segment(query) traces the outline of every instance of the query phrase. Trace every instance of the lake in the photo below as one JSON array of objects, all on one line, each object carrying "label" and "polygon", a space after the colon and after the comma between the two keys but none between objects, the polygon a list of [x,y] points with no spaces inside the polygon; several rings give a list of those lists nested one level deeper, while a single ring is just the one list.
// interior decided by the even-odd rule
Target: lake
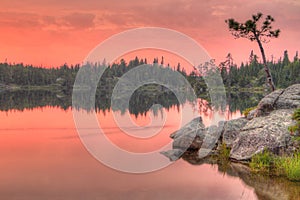
[{"label": "lake", "polygon": [[[162,169],[153,172],[137,174],[125,173],[109,168],[94,158],[83,145],[78,135],[74,122],[71,107],[63,99],[53,97],[49,100],[51,94],[42,94],[21,95],[9,93],[0,95],[0,144],[0,199],[28,199],[32,200],[37,199],[114,199],[222,199],[226,200],[245,199],[266,199],[266,195],[274,190],[262,190],[270,187],[282,193],[276,196],[281,199],[296,199],[291,197],[297,197],[299,185],[276,179],[254,177],[233,166],[227,171],[222,170],[219,166],[207,164],[195,165],[181,159]],[[171,117],[165,121],[164,128],[156,135],[147,139],[134,138],[124,133],[114,121],[113,113],[109,108],[101,109],[96,113],[98,121],[109,140],[119,147],[131,152],[147,152],[157,149],[171,141],[169,135],[178,129],[178,106],[170,105],[151,117],[160,120],[166,115]],[[150,112],[144,112],[137,115],[126,112],[137,125],[144,127],[150,122]],[[228,105],[226,112],[221,112],[227,120],[241,116],[238,104]],[[202,115],[205,123],[209,123],[212,116],[208,109],[201,109]],[[84,130],[94,132],[87,126]]]}]

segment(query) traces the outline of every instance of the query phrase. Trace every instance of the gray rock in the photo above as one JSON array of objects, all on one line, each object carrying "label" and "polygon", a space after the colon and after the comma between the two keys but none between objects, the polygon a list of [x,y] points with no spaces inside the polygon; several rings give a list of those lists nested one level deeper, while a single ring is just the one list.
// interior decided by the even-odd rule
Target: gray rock
[{"label": "gray rock", "polygon": [[259,117],[255,118],[248,122],[241,131],[237,138],[234,142],[230,154],[230,158],[237,160],[248,160],[254,155],[262,151],[266,148],[278,154],[280,149],[286,149],[290,144],[291,138],[290,134],[288,130],[288,126],[292,123],[291,114],[293,113],[293,109],[283,109],[274,111],[270,115],[263,117]]},{"label": "gray rock", "polygon": [[248,121],[247,119],[243,118],[237,118],[239,119],[234,119],[226,122],[223,129],[222,142],[226,144],[227,146],[231,148],[233,143],[237,138],[238,134],[239,136],[240,131]]},{"label": "gray rock", "polygon": [[202,124],[202,119],[201,117],[197,117],[183,127],[177,131],[171,134],[170,137],[174,139],[173,144],[173,149],[190,150],[198,150],[202,144],[203,139],[205,134],[205,127],[203,123]]},{"label": "gray rock", "polygon": [[259,103],[257,107],[256,112],[254,115],[254,117],[264,116],[269,114],[269,113],[275,109],[275,104],[277,100],[278,100],[280,95],[285,91],[281,89],[273,92],[264,97]]},{"label": "gray rock", "polygon": [[300,84],[295,84],[285,89],[283,93],[279,96],[278,100],[276,101],[274,106],[276,110],[277,109],[287,109],[300,107]]},{"label": "gray rock", "polygon": [[182,155],[184,152],[183,150],[179,149],[173,149],[171,150],[160,152],[161,154],[169,158],[171,162],[172,161],[175,161],[179,159]]},{"label": "gray rock", "polygon": [[207,159],[208,155],[212,155],[212,152],[216,152],[221,141],[218,139],[222,138],[222,142],[231,147],[230,158],[240,161],[251,159],[253,155],[257,154],[265,149],[268,149],[274,153],[280,155],[284,153],[291,154],[300,148],[300,144],[292,141],[288,128],[293,122],[291,116],[295,108],[300,107],[300,83],[289,87],[283,90],[278,90],[273,92],[262,99],[255,110],[251,111],[248,119],[244,118],[237,119],[226,122],[220,122],[218,126],[211,126],[206,129],[202,121],[201,117],[196,118],[179,130],[169,136],[174,139],[173,144],[173,148],[176,152],[169,152],[168,156],[175,160],[174,155],[180,151],[185,151],[189,150],[192,152],[197,153],[197,159]]},{"label": "gray rock", "polygon": [[217,144],[222,132],[223,128],[223,126],[220,126],[220,123],[219,124],[219,126],[211,126],[205,129],[205,131],[203,131],[204,135],[202,135],[200,148],[198,152],[199,159],[200,158],[204,158],[209,155],[210,155],[211,152],[217,148]]},{"label": "gray rock", "polygon": [[185,126],[179,130],[170,135],[174,139],[173,144],[173,149],[177,149],[193,151],[198,151],[200,148],[199,155],[203,156],[204,157],[209,154],[212,149],[216,148],[217,143],[219,139],[223,129],[224,122],[220,122],[218,126],[211,126],[207,128],[206,129],[204,125],[202,122],[201,118],[198,117],[193,120]]},{"label": "gray rock", "polygon": [[222,129],[221,131],[218,126],[212,125],[214,126],[211,126],[205,129],[203,137],[203,143],[202,148],[205,148],[210,149],[214,147],[219,138],[221,134]]},{"label": "gray rock", "polygon": [[177,131],[176,131],[169,136],[173,139],[175,139],[183,135],[187,135],[191,132],[195,132],[193,131],[200,129],[204,129],[205,127],[204,125],[201,117],[198,117],[194,119],[183,127]]},{"label": "gray rock", "polygon": [[254,117],[265,116],[267,115],[274,110],[283,109],[288,109],[300,107],[300,84],[296,84],[284,89],[280,89],[273,92],[269,94],[262,99],[258,105],[254,115],[253,114],[249,116],[250,119]]},{"label": "gray rock", "polygon": [[208,156],[211,152],[217,148],[217,145],[222,132],[222,126],[210,126],[210,127],[203,129],[204,128],[198,129],[192,129],[179,136],[176,137],[173,142],[173,149],[178,149],[192,151],[198,151],[198,156],[202,158]]},{"label": "gray rock", "polygon": [[198,158],[204,158],[211,154],[215,150],[217,149],[218,142],[222,135],[222,141],[226,143],[227,145],[231,147],[239,134],[239,133],[242,128],[248,121],[247,119],[243,118],[236,119],[225,122],[219,122],[219,126],[212,126],[205,128],[202,122],[201,118],[196,118],[179,130],[173,133],[171,136],[174,139],[173,144],[173,149],[179,149],[183,151],[198,151]]},{"label": "gray rock", "polygon": [[201,141],[199,137],[196,137],[196,132],[197,131],[193,130],[192,131],[179,137],[176,137],[173,142],[173,149],[190,150],[196,150],[200,148],[202,142]]}]

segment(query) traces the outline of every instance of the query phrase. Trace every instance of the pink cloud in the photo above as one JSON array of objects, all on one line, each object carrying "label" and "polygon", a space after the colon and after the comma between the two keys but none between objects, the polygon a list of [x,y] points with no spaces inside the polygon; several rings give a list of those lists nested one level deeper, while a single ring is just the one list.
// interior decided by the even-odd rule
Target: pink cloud
[{"label": "pink cloud", "polygon": [[94,27],[95,23],[94,25],[95,14],[85,13],[81,13],[75,12],[68,15],[63,18],[68,26],[70,26],[76,29],[77,28],[81,29],[90,28]]},{"label": "pink cloud", "polygon": [[[147,1],[133,0],[129,2],[117,0],[87,0],[83,1],[57,0],[26,0],[22,1],[16,0],[5,0],[0,3],[2,8],[6,8],[0,13],[0,26],[12,32],[8,34],[1,33],[0,42],[2,46],[0,60],[4,59],[2,55],[10,54],[12,59],[24,58],[17,49],[27,49],[27,57],[33,59],[28,61],[34,63],[34,54],[39,50],[24,44],[42,44],[48,53],[45,60],[50,60],[63,63],[63,57],[58,58],[57,54],[65,55],[67,50],[77,47],[77,51],[74,55],[73,62],[76,62],[85,56],[88,51],[108,37],[116,33],[132,28],[150,26],[155,26],[169,28],[182,32],[195,39],[206,48],[213,57],[222,60],[228,52],[232,53],[237,62],[243,61],[248,58],[249,53],[253,48],[258,55],[259,51],[256,44],[246,40],[234,40],[230,34],[224,20],[231,17],[243,22],[256,12],[260,11],[266,14],[271,14],[276,20],[274,27],[282,29],[282,33],[279,38],[266,45],[266,52],[269,57],[273,54],[278,58],[286,48],[293,54],[300,46],[299,36],[300,28],[300,2],[293,0],[280,0],[270,1],[264,0],[242,1],[237,0],[225,1],[213,0],[209,1],[189,0],[159,0]],[[31,34],[34,29],[34,37],[23,37]]]}]

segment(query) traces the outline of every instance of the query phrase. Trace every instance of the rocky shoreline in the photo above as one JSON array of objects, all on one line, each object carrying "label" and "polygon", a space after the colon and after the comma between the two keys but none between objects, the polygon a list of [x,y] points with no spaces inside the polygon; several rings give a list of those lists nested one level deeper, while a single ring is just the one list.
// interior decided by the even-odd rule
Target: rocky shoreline
[{"label": "rocky shoreline", "polygon": [[173,140],[173,149],[162,153],[163,155],[167,156],[170,160],[174,161],[187,154],[192,152],[198,156],[198,161],[205,160],[214,155],[218,154],[223,144],[230,148],[230,152],[229,156],[230,160],[243,163],[249,161],[255,155],[267,149],[277,156],[290,155],[297,151],[300,146],[300,141],[292,139],[300,133],[291,134],[288,127],[296,123],[292,119],[292,114],[296,108],[300,108],[300,84],[296,84],[284,89],[276,90],[263,98],[255,109],[250,112],[247,117],[243,117],[227,121],[219,122],[218,126],[205,127],[202,121],[201,117],[196,118],[179,130],[169,135]]}]

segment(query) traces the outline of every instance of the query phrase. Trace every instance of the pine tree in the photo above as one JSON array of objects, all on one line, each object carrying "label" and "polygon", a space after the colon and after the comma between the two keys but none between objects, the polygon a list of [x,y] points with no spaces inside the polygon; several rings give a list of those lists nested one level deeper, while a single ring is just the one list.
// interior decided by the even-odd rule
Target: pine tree
[{"label": "pine tree", "polygon": [[294,57],[294,62],[298,61],[299,60],[298,55],[298,51],[296,51],[296,55]]},{"label": "pine tree", "polygon": [[225,21],[228,25],[229,29],[234,37],[237,38],[246,38],[250,40],[251,41],[255,41],[257,42],[262,55],[263,62],[267,79],[268,82],[272,91],[274,91],[275,87],[273,82],[271,73],[268,66],[267,67],[267,62],[264,49],[262,43],[265,43],[269,41],[269,38],[277,38],[279,35],[280,31],[279,29],[275,30],[272,30],[272,26],[271,25],[273,21],[274,23],[274,18],[269,15],[266,17],[264,22],[263,22],[261,27],[258,27],[258,24],[263,15],[262,13],[257,13],[256,15],[252,15],[252,19],[247,20],[245,23],[240,23],[231,18]]},{"label": "pine tree", "polygon": [[288,65],[290,62],[288,55],[288,51],[286,49],[284,52],[283,62],[283,66]]}]

